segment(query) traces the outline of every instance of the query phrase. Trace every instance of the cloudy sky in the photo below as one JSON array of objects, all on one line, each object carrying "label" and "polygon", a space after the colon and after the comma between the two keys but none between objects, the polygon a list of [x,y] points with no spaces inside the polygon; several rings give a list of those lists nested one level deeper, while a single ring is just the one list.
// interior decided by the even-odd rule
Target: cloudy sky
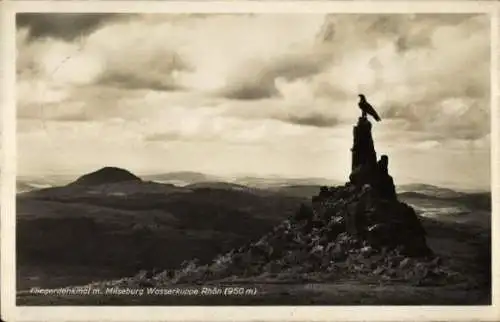
[{"label": "cloudy sky", "polygon": [[488,188],[490,179],[489,18],[484,15],[395,15],[366,14],[319,15],[315,14],[201,15],[17,14],[17,55],[18,171],[21,175],[62,173],[81,174],[108,165],[124,167],[138,174],[186,170],[225,175],[237,174],[278,175],[298,177],[317,176],[345,180],[349,174],[352,127],[358,117],[357,94],[364,93],[384,120],[374,125],[374,136],[377,152],[389,155],[391,172],[397,183],[418,182],[470,188]]}]

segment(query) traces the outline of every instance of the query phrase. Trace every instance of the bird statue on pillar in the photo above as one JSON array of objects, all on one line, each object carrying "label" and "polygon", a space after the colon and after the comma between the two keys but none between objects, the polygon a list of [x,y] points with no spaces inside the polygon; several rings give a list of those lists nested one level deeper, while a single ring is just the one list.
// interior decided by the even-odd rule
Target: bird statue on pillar
[{"label": "bird statue on pillar", "polygon": [[358,104],[359,108],[362,110],[362,117],[366,118],[367,113],[368,114],[372,116],[376,121],[380,121],[381,120],[379,116],[373,107],[367,102],[365,97],[363,94],[359,94],[360,100]]}]

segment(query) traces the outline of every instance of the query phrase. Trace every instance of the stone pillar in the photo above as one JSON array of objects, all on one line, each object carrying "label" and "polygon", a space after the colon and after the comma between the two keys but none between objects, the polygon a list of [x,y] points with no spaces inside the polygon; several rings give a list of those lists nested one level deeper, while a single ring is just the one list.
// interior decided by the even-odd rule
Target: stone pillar
[{"label": "stone pillar", "polygon": [[377,165],[378,167],[378,171],[376,183],[377,185],[379,196],[385,199],[397,199],[397,196],[393,179],[389,174],[388,170],[388,166],[389,160],[387,155],[382,155],[380,160],[379,160]]},{"label": "stone pillar", "polygon": [[389,159],[387,155],[382,155],[378,162],[371,132],[371,124],[366,117],[360,117],[353,129],[353,146],[351,150],[352,154],[352,165],[351,174],[349,178],[351,183],[358,187],[368,184],[374,188],[374,194],[384,199],[397,199],[393,180],[388,171]]},{"label": "stone pillar", "polygon": [[371,132],[371,124],[366,117],[359,117],[357,125],[353,129],[353,146],[351,150],[352,152],[352,167],[351,171],[355,171],[358,167],[362,166],[362,167],[366,166],[371,169],[374,169],[377,164],[377,159],[372,137]]}]

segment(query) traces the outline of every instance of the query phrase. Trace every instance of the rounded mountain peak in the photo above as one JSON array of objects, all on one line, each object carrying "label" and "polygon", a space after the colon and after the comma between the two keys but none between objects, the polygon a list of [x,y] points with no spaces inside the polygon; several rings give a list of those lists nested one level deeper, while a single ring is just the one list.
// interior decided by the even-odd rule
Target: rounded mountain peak
[{"label": "rounded mountain peak", "polygon": [[84,175],[75,180],[72,184],[81,185],[97,185],[113,183],[129,181],[134,181],[138,182],[142,181],[139,177],[124,169],[116,167],[105,167],[98,170]]}]

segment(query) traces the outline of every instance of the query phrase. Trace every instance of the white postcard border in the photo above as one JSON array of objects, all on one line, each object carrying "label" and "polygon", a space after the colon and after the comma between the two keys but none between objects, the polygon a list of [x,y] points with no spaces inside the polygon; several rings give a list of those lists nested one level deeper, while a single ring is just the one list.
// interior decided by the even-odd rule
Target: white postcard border
[{"label": "white postcard border", "polygon": [[[1,216],[1,281],[2,319],[9,321],[19,321],[62,320],[67,321],[96,320],[123,321],[132,320],[163,321],[167,320],[220,321],[224,320],[237,321],[259,320],[272,321],[312,321],[407,320],[454,320],[458,321],[479,320],[500,320],[498,301],[500,263],[494,254],[498,252],[500,221],[498,217],[500,186],[499,182],[500,160],[499,133],[500,112],[498,104],[500,88],[498,74],[500,53],[499,42],[500,32],[499,8],[497,2],[477,1],[305,1],[299,2],[221,1],[217,2],[189,1],[160,2],[156,1],[65,1],[13,1],[0,3],[2,42],[1,40],[2,74],[1,85],[2,119]],[[219,13],[269,12],[322,13],[326,12],[347,13],[485,13],[491,14],[491,137],[492,197],[493,203],[492,216],[493,306],[420,306],[416,307],[402,306],[309,306],[294,307],[290,306],[234,307],[126,307],[15,307],[15,223],[16,139],[15,84],[15,12],[116,12],[173,13],[190,12]]]}]

